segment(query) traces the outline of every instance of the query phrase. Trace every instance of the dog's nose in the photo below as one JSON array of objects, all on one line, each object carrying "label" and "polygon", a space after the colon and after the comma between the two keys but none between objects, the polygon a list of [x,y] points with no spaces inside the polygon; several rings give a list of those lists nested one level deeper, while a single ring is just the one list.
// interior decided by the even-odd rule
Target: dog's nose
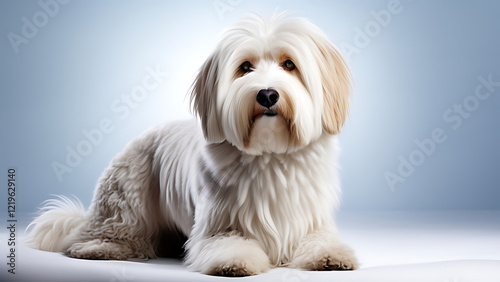
[{"label": "dog's nose", "polygon": [[269,108],[275,104],[276,104],[279,99],[279,95],[277,91],[273,89],[263,89],[258,92],[258,93],[256,98],[258,103],[263,106],[267,108]]}]

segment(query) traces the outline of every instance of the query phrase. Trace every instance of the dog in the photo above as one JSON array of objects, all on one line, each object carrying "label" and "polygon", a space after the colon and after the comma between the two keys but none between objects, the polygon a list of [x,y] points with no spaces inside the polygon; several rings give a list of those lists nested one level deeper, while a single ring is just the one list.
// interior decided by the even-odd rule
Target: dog
[{"label": "dog", "polygon": [[166,239],[162,234],[186,236],[184,261],[188,269],[211,275],[244,276],[259,274],[277,266],[313,270],[353,270],[359,266],[353,250],[341,241],[333,217],[334,210],[339,206],[340,186],[337,171],[337,136],[348,115],[352,79],[348,66],[338,50],[319,28],[306,19],[279,14],[268,19],[252,14],[235,23],[223,33],[221,41],[200,69],[190,91],[192,107],[198,119],[172,122],[147,131],[129,143],[123,151],[113,159],[99,180],[89,209],[85,212],[80,201],[62,197],[47,202],[42,213],[30,225],[29,243],[40,250],[63,252],[72,258],[123,260],[135,258],[156,258],[160,244],[172,247],[176,242]]}]

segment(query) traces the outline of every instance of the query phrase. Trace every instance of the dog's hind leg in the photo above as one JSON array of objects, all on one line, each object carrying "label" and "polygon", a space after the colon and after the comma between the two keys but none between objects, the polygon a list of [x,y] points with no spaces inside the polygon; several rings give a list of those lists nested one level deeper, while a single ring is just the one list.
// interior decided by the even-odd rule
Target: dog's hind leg
[{"label": "dog's hind leg", "polygon": [[146,135],[131,142],[124,151],[113,160],[100,179],[94,195],[93,201],[86,219],[87,223],[82,229],[81,235],[65,252],[69,257],[88,259],[111,259],[124,260],[130,258],[155,258],[155,244],[160,228],[161,219],[159,209],[159,191],[157,177],[154,176],[152,161],[154,149],[153,137]]},{"label": "dog's hind leg", "polygon": [[75,243],[67,250],[66,254],[71,257],[76,258],[84,259],[109,260],[126,260],[134,257],[134,249],[125,242],[110,241],[109,239],[96,239],[92,240],[79,243]]}]

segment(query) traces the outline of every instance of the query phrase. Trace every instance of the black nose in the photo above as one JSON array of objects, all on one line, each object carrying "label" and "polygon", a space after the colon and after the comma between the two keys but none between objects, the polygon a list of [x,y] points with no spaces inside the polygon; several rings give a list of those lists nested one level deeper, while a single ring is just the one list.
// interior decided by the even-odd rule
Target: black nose
[{"label": "black nose", "polygon": [[275,104],[276,104],[279,99],[279,95],[277,91],[272,89],[263,89],[258,92],[258,93],[256,98],[258,103],[263,106],[267,108],[269,108]]}]

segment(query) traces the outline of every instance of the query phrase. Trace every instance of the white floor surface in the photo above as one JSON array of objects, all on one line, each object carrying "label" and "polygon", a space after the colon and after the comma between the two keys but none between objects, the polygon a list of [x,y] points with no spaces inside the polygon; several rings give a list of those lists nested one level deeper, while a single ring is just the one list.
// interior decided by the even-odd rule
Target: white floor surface
[{"label": "white floor surface", "polygon": [[0,281],[105,281],[109,282],[132,281],[288,281],[296,282],[307,281],[374,281],[463,282],[486,282],[491,281],[500,282],[500,211],[403,212],[393,212],[341,212],[337,215],[339,228],[344,239],[355,250],[362,265],[360,269],[355,271],[314,272],[282,268],[274,269],[267,273],[252,277],[236,278],[215,277],[187,271],[179,260],[161,258],[147,261],[96,261],[72,259],[61,254],[39,251],[24,246],[24,229],[28,222],[26,217],[18,221],[16,241],[16,274],[7,273],[8,238],[9,234],[5,218],[0,234]]}]

